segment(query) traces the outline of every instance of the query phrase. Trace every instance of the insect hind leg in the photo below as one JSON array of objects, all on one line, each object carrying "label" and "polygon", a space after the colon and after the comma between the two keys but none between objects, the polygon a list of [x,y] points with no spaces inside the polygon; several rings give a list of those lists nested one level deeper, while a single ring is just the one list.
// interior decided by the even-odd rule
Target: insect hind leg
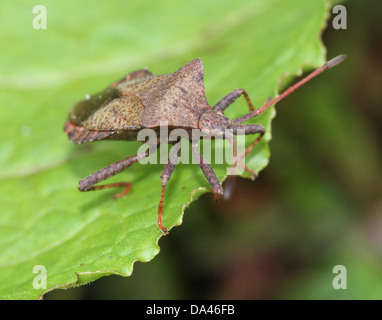
[{"label": "insect hind leg", "polygon": [[150,148],[146,152],[137,154],[121,160],[106,167],[88,176],[80,181],[78,187],[80,191],[92,191],[110,188],[120,187],[124,187],[123,191],[114,195],[113,197],[114,199],[119,198],[126,195],[130,190],[132,186],[132,183],[126,182],[113,183],[104,185],[94,186],[96,184],[113,176],[119,173],[133,164],[146,157],[150,154]]},{"label": "insect hind leg", "polygon": [[158,208],[158,220],[157,224],[158,226],[162,231],[164,235],[167,235],[168,233],[167,229],[163,226],[163,206],[166,186],[174,170],[179,158],[179,154],[181,147],[181,142],[179,142],[174,145],[174,148],[169,157],[168,161],[164,166],[162,171],[161,180],[162,187],[161,192],[160,200]]},{"label": "insect hind leg", "polygon": [[96,186],[92,186],[90,189],[86,190],[79,190],[82,191],[91,191],[104,189],[111,188],[116,188],[121,187],[125,188],[120,192],[113,195],[112,198],[115,199],[122,197],[128,194],[132,187],[132,183],[128,182],[119,182],[117,183],[113,183],[104,185]]}]

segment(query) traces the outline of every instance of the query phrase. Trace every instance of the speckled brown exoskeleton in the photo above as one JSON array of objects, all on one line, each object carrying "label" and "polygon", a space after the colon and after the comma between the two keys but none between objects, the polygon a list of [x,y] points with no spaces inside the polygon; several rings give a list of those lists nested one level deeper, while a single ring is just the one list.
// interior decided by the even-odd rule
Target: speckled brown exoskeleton
[{"label": "speckled brown exoskeleton", "polygon": [[[344,60],[345,55],[340,55],[316,70],[299,82],[285,91],[272,101],[268,101],[260,108],[255,110],[247,93],[244,89],[236,89],[226,95],[211,108],[206,99],[203,78],[203,66],[200,59],[193,60],[174,73],[159,75],[154,75],[146,69],[139,70],[131,73],[122,79],[112,84],[103,92],[90,96],[74,105],[70,113],[64,129],[70,140],[75,143],[79,144],[107,139],[131,141],[136,139],[139,131],[144,128],[159,130],[161,122],[167,122],[170,129],[182,128],[188,130],[199,129],[207,139],[210,134],[226,139],[231,142],[234,147],[234,154],[236,158],[245,157],[261,139],[265,133],[264,126],[257,124],[241,124],[251,118],[260,115],[270,106],[281,100],[300,86],[325,70],[334,66]],[[89,191],[115,187],[124,187],[123,191],[113,197],[120,197],[126,195],[131,188],[132,183],[124,182],[96,186],[97,183],[117,174],[143,158],[149,156],[150,149],[114,163],[86,177],[79,182],[79,191]],[[167,235],[167,230],[162,223],[164,194],[166,186],[175,167],[179,156],[180,142],[175,142],[173,150],[163,168],[161,179],[162,186],[158,210],[158,227]],[[192,143],[192,150],[217,199],[223,196],[223,188],[212,168],[205,160],[199,152],[197,143]],[[250,112],[239,118],[231,120],[224,116],[224,110],[242,95],[246,99]],[[258,135],[254,141],[248,146],[243,154],[239,156],[235,152],[235,135],[244,133],[246,135]],[[255,177],[255,173],[248,167],[241,165],[247,170]]]}]

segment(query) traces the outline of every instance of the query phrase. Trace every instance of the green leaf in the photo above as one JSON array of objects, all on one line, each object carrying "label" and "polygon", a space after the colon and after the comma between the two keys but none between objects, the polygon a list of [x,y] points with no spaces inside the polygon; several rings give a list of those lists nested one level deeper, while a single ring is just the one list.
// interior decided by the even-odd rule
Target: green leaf
[{"label": "green leaf", "polygon": [[[159,252],[158,242],[162,235],[156,224],[161,185],[160,180],[162,166],[136,164],[107,182],[130,181],[135,185],[124,199],[111,200],[113,190],[84,193],[77,192],[77,182],[84,177],[114,162],[136,153],[140,144],[120,141],[103,141],[85,146],[72,145],[63,132],[63,124],[72,105],[86,94],[96,93],[131,71],[145,67],[156,74],[173,72],[192,59],[199,57],[203,59],[207,97],[211,105],[233,89],[246,88],[255,106],[261,106],[269,96],[274,96],[285,79],[324,63],[325,50],[319,38],[328,17],[329,6],[325,0],[261,0],[207,2],[203,1],[115,1],[111,4],[99,1],[41,1],[47,10],[47,29],[36,30],[31,23],[37,14],[32,12],[33,6],[27,1],[1,3],[1,12],[7,13],[0,21],[0,28],[8,30],[0,35],[0,42],[8,45],[0,54],[0,98],[2,102],[0,122],[1,129],[0,152],[0,297],[12,299],[37,299],[48,291],[88,283],[108,274],[131,275],[135,261],[150,262]],[[169,229],[182,223],[184,209],[202,194],[211,189],[197,165],[178,165],[166,189],[164,223]],[[269,158],[270,123],[275,111],[271,108],[260,117],[251,121],[263,124],[267,130],[266,138],[246,157],[246,165],[258,172],[266,166]],[[225,113],[230,119],[243,115],[249,110],[242,97]],[[46,287],[39,287],[41,272],[33,273],[35,265],[46,268]],[[226,165],[213,165],[222,182],[226,175]]]}]

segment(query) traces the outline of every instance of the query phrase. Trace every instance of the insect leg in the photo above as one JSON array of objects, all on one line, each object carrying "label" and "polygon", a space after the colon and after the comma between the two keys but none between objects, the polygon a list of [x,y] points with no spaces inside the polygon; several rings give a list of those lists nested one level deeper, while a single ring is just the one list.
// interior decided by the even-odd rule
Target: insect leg
[{"label": "insect leg", "polygon": [[250,110],[251,111],[255,110],[247,92],[243,89],[236,89],[229,93],[219,101],[218,101],[212,109],[216,111],[223,111],[231,105],[236,99],[242,95],[244,96],[246,100]]},{"label": "insect leg", "polygon": [[161,180],[162,185],[161,194],[158,210],[158,221],[157,223],[159,227],[165,235],[169,233],[168,232],[167,229],[163,226],[162,222],[163,214],[163,205],[166,185],[170,178],[172,173],[173,172],[178,161],[179,153],[181,147],[181,143],[179,142],[174,145],[174,148],[169,157],[167,164],[164,165],[164,167],[162,171]]},{"label": "insect leg", "polygon": [[[261,140],[265,133],[265,129],[262,125],[254,124],[248,124],[244,125],[240,125],[232,126],[233,132],[235,135],[239,134],[243,134],[247,135],[252,134],[259,134],[257,138],[250,144],[242,154],[238,156],[238,164],[251,173],[252,175],[253,180],[257,177],[256,173],[251,169],[246,166],[242,161],[247,155],[258,143]],[[244,129],[243,133],[240,131]]]},{"label": "insect leg", "polygon": [[213,190],[214,196],[215,196],[215,200],[219,200],[224,194],[224,190],[212,168],[201,155],[199,152],[198,148],[198,144],[194,143],[192,143],[192,149],[197,161],[203,172],[205,176],[209,182]]},{"label": "insect leg", "polygon": [[98,183],[119,173],[128,167],[147,156],[151,153],[149,148],[146,152],[134,155],[110,165],[90,175],[83,179],[79,183],[79,191],[91,191],[109,188],[118,187],[124,187],[125,189],[121,192],[114,195],[113,198],[118,198],[125,195],[131,190],[132,184],[127,182],[114,183],[105,185],[93,186]]}]

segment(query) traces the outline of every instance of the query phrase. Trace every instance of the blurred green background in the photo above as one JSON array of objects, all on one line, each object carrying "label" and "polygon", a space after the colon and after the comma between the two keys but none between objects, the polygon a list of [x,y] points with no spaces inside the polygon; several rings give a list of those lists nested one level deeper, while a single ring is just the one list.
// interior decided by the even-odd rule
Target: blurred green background
[{"label": "blurred green background", "polygon": [[[149,263],[135,263],[132,277],[125,278],[114,275],[102,278],[88,285],[66,290],[56,290],[45,295],[45,299],[382,299],[382,211],[381,96],[382,76],[380,35],[382,26],[379,21],[382,14],[382,2],[354,0],[343,2],[347,9],[347,30],[334,30],[330,19],[322,37],[330,57],[347,52],[348,59],[335,69],[324,74],[277,105],[277,116],[272,123],[271,155],[269,164],[255,182],[238,178],[232,197],[227,201],[214,202],[211,194],[205,194],[187,209],[182,226],[173,229],[169,237],[162,238],[160,242],[161,252]],[[68,52],[61,54],[68,59],[77,52],[84,50],[106,54],[102,59],[112,61],[94,73],[100,76],[121,62],[110,52],[80,45],[81,26],[68,25],[61,31],[62,39],[70,45],[73,34],[77,35],[77,47],[68,47]],[[335,275],[332,271],[337,264],[347,268],[347,290],[335,290],[331,284]],[[134,39],[134,29],[129,34],[131,43],[140,42],[140,48],[145,47],[144,55],[150,57],[156,44],[142,39]],[[77,78],[84,74],[91,76],[92,70],[86,70],[86,63],[69,81],[75,87]],[[55,49],[51,47],[48,55],[41,50],[40,61],[54,61]],[[67,82],[66,75],[52,75],[52,85]],[[40,81],[46,81],[47,74],[37,72],[41,78],[34,78],[30,86],[38,86]],[[110,35],[121,26],[116,24],[100,31]],[[169,49],[175,55],[188,48],[181,46]],[[177,34],[175,26],[169,24],[169,34]],[[70,60],[60,59],[62,66],[70,65]],[[115,39],[110,38],[110,42],[119,42],[119,35],[115,32]],[[12,74],[12,70],[3,70],[5,75]],[[148,20],[147,33],[153,27]],[[7,43],[2,43],[2,50],[6,50]],[[5,5],[0,14],[6,14]],[[7,86],[3,76],[1,84]],[[172,6],[165,2],[169,11]],[[74,88],[79,93],[84,89]],[[63,19],[58,15],[53,19]]]},{"label": "blurred green background", "polygon": [[[210,194],[204,195],[187,210],[182,227],[173,229],[171,236],[161,240],[161,253],[150,263],[136,264],[133,276],[129,278],[114,276],[105,277],[88,286],[50,293],[45,298],[138,299],[314,299],[382,299],[382,210],[381,97],[382,93],[381,42],[382,26],[379,20],[382,13],[382,2],[355,0],[344,2],[347,9],[347,30],[333,30],[330,20],[322,39],[330,52],[348,53],[348,59],[336,70],[315,79],[313,83],[278,104],[276,118],[273,122],[270,163],[255,182],[239,179],[231,199],[225,202],[215,203]],[[347,290],[335,290],[332,286],[334,265],[344,265],[347,270]],[[215,254],[209,253],[213,245]]]}]

